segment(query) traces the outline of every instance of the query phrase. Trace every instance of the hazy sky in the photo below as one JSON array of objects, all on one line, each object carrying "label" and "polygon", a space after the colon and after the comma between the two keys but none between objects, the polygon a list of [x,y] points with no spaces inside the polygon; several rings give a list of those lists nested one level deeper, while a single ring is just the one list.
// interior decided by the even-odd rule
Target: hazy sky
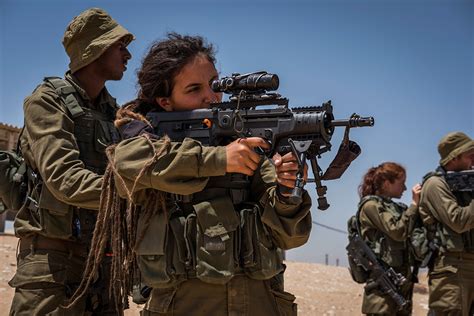
[{"label": "hazy sky", "polygon": [[[326,182],[330,207],[325,213],[313,208],[313,220],[345,231],[347,219],[355,212],[358,200],[357,187],[366,169],[385,161],[395,161],[404,165],[408,172],[407,184],[409,188],[438,164],[437,144],[440,138],[449,131],[460,130],[474,137],[473,67],[474,51],[474,1],[314,1],[136,1],[43,1],[0,0],[0,122],[22,126],[22,101],[45,76],[63,75],[67,69],[68,59],[61,44],[61,38],[69,21],[83,10],[95,6],[102,7],[137,37],[128,48],[133,56],[123,80],[106,84],[120,104],[134,98],[136,91],[136,71],[144,54],[152,41],[162,38],[169,31],[203,35],[218,48],[217,66],[221,75],[265,70],[280,75],[280,93],[290,99],[290,106],[320,105],[323,101],[332,100],[336,118],[348,118],[354,111],[364,116],[371,115],[377,119],[373,128],[351,130],[352,139],[359,143],[364,151],[339,181]],[[332,265],[338,256],[342,264],[346,264],[345,252],[346,236],[314,225],[310,240],[306,245],[288,253],[290,260],[323,262],[326,252]],[[325,168],[333,157],[344,132],[340,128],[333,137],[334,150],[321,159],[320,164]],[[401,200],[409,204],[412,195],[407,191]],[[314,187],[308,184],[307,189],[315,196]]]}]

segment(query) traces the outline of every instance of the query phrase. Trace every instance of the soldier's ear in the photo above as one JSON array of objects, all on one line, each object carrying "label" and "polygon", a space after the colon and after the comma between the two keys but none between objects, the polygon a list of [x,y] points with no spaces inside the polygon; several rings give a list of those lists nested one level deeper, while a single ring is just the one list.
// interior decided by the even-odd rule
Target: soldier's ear
[{"label": "soldier's ear", "polygon": [[173,111],[173,110],[172,106],[168,97],[156,97],[156,99],[155,99],[158,105],[162,107],[165,111]]}]

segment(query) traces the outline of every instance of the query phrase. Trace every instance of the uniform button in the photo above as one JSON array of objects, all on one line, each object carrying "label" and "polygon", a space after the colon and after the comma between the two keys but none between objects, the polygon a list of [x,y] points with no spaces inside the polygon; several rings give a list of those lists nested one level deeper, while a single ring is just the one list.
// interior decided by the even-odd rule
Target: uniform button
[{"label": "uniform button", "polygon": [[230,290],[230,295],[233,296],[237,296],[237,290],[233,289]]}]

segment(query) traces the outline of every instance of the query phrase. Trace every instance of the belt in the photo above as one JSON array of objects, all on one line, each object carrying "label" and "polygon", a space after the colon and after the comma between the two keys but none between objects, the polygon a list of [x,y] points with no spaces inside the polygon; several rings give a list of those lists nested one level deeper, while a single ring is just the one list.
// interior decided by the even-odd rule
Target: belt
[{"label": "belt", "polygon": [[187,195],[180,195],[176,194],[168,193],[168,197],[175,201],[188,204],[194,204],[213,199],[220,196],[229,196],[232,200],[233,204],[239,204],[243,202],[247,201],[249,193],[248,189],[236,188],[205,188],[204,190],[193,194]]},{"label": "belt", "polygon": [[19,244],[19,252],[26,251],[49,250],[66,253],[70,255],[81,257],[87,257],[89,252],[86,245],[70,241],[63,240],[50,238],[39,235],[31,236],[21,237]]}]

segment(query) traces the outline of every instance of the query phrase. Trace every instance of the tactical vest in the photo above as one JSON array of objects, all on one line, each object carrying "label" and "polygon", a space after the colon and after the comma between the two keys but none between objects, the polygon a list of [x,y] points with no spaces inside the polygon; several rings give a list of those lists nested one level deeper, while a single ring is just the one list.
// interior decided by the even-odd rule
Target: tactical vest
[{"label": "tactical vest", "polygon": [[[208,187],[188,201],[180,201],[179,198],[169,203],[171,210],[167,216],[163,213],[154,216],[146,229],[146,236],[137,247],[138,260],[143,282],[149,286],[156,288],[173,286],[190,278],[198,278],[204,282],[216,284],[226,284],[233,276],[246,274],[250,278],[261,280],[269,279],[283,271],[282,256],[281,250],[274,245],[270,234],[261,221],[262,210],[257,204],[245,202],[235,204],[232,195],[239,196],[238,189]],[[142,232],[146,224],[145,219],[140,217],[139,221],[138,236]]]},{"label": "tactical vest", "polygon": [[[374,228],[375,234],[375,238],[372,240],[367,240],[366,236],[364,239],[377,256],[379,258],[389,266],[394,268],[399,267],[406,266],[411,264],[406,241],[395,241],[384,234],[378,229]],[[407,208],[406,204],[396,202],[374,195],[369,195],[361,199],[358,209],[358,215],[367,201],[375,201],[380,204],[382,204],[384,211],[390,213],[396,221],[400,220],[402,214]],[[361,226],[361,231],[364,229]]]},{"label": "tactical vest", "polygon": [[204,282],[215,284],[225,284],[236,275],[246,275],[250,278],[260,280],[268,280],[283,271],[282,252],[273,242],[271,234],[261,220],[263,210],[257,203],[248,201],[250,183],[235,173],[220,177],[211,177],[205,189],[191,196],[178,196],[170,193],[167,201],[168,213],[162,212],[153,215],[151,219],[140,216],[136,236],[145,236],[136,247],[138,262],[143,283],[154,288],[165,288],[174,286],[190,278],[198,278]]},{"label": "tactical vest", "polygon": [[[46,77],[43,83],[53,88],[61,99],[61,104],[65,107],[67,112],[74,122],[74,133],[79,151],[79,158],[84,164],[86,168],[100,175],[104,174],[107,162],[105,148],[109,145],[119,141],[119,134],[113,123],[115,116],[115,109],[106,114],[89,108],[74,87],[67,80],[56,77]],[[35,189],[31,192],[26,206],[34,216],[39,218],[37,233],[46,237],[74,241],[87,244],[91,241],[96,219],[97,211],[78,208],[59,201],[53,195],[37,174]]]},{"label": "tactical vest", "polygon": [[[430,220],[425,220],[425,225],[428,231],[427,236],[429,240],[435,244],[441,253],[450,252],[474,252],[474,229],[464,232],[460,234],[451,229],[448,225],[442,223],[435,219],[430,210],[426,210],[430,213]],[[464,207],[469,205],[473,198],[472,193],[468,192],[452,191],[453,195],[454,195],[459,206]],[[435,176],[438,177],[443,177],[447,173],[442,167],[438,167],[435,171],[430,172],[423,177],[422,185],[430,178]]]}]

